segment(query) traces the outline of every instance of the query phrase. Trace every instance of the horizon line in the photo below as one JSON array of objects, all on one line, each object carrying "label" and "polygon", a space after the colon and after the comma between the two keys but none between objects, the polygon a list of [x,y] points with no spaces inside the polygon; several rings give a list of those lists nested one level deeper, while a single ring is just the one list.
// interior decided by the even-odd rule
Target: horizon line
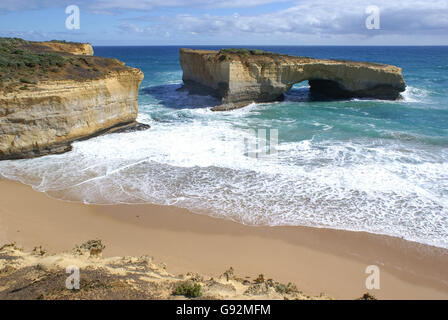
[{"label": "horizon line", "polygon": [[[163,45],[164,44],[145,45],[147,44],[138,45],[124,45],[120,44],[112,45],[95,45],[91,43],[92,46],[99,47],[196,47],[200,46],[221,47],[242,47],[240,46],[252,47],[256,46],[261,47],[314,47],[318,46],[321,47],[448,47],[448,44],[438,45],[431,44],[429,45],[420,45],[416,44],[402,45],[346,45],[348,44],[342,45],[320,45],[316,44],[310,45],[266,45],[268,44],[260,45],[262,44],[256,45],[230,45],[208,44],[197,44],[193,45],[169,44]],[[86,42],[84,43],[88,43],[90,42]]]}]

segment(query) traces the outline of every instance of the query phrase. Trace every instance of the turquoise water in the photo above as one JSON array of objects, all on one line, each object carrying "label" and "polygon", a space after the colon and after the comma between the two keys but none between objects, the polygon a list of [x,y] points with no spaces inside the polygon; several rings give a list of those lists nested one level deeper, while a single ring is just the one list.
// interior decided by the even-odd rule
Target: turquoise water
[{"label": "turquoise water", "polygon": [[[304,56],[378,62],[401,66],[408,87],[401,101],[359,100],[310,100],[307,82],[296,84],[282,103],[253,104],[246,108],[229,112],[215,113],[208,109],[218,103],[213,97],[191,95],[178,90],[183,82],[177,47],[96,47],[95,55],[115,57],[143,70],[145,77],[141,85],[139,101],[140,121],[150,124],[152,128],[146,131],[110,135],[75,143],[73,152],[28,160],[4,161],[0,163],[0,173],[8,178],[22,181],[56,198],[94,203],[146,203],[171,204],[198,212],[253,225],[300,225],[362,231],[396,236],[420,242],[448,248],[448,47],[257,47],[266,50]],[[259,129],[278,130],[278,145],[271,147],[277,152],[261,158],[248,157],[246,142],[254,137],[251,129],[260,133]]]}]

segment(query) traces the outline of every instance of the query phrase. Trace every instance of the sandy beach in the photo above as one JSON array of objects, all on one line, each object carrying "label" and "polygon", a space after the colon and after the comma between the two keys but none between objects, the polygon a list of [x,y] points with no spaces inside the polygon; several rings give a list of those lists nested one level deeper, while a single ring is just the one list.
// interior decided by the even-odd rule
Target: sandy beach
[{"label": "sandy beach", "polygon": [[[168,271],[176,274],[191,271],[217,277],[232,265],[237,275],[255,277],[259,274],[284,282],[294,282],[305,294],[316,295],[323,293],[335,299],[355,299],[368,291],[381,299],[448,299],[448,250],[419,244],[396,238],[365,233],[301,227],[250,227],[229,221],[196,214],[174,207],[151,205],[124,205],[104,206],[65,202],[49,198],[46,194],[34,191],[31,187],[15,182],[0,179],[0,244],[15,242],[28,250],[40,245],[50,252],[69,250],[76,245],[91,239],[101,239],[106,246],[104,256],[150,255],[158,262],[166,262]],[[366,290],[365,283],[367,276],[365,270],[368,265],[377,265],[380,269],[380,290]]]}]

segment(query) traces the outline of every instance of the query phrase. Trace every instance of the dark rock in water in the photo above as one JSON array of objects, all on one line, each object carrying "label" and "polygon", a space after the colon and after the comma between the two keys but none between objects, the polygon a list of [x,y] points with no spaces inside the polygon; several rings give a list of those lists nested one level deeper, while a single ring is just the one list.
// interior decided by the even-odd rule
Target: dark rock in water
[{"label": "dark rock in water", "polygon": [[151,126],[147,124],[137,122],[127,127],[123,127],[109,133],[126,133],[138,131],[142,131],[147,130],[151,128]]}]

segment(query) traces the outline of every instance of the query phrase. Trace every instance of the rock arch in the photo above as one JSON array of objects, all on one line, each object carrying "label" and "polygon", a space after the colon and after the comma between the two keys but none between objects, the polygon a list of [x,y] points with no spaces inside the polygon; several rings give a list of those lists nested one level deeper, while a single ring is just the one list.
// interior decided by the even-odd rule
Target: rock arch
[{"label": "rock arch", "polygon": [[293,84],[308,81],[312,91],[320,92],[329,96],[346,98],[353,97],[386,99],[391,100],[398,99],[405,86],[401,68],[395,66],[373,63],[338,60],[328,60],[263,53],[257,54],[251,54],[235,52],[212,51],[181,49],[180,54],[180,60],[183,71],[183,79],[186,86],[197,90],[202,88],[212,92],[222,100],[222,105],[213,108],[213,110],[227,110],[242,107],[252,102],[269,102],[282,99],[284,93],[290,90]]}]

